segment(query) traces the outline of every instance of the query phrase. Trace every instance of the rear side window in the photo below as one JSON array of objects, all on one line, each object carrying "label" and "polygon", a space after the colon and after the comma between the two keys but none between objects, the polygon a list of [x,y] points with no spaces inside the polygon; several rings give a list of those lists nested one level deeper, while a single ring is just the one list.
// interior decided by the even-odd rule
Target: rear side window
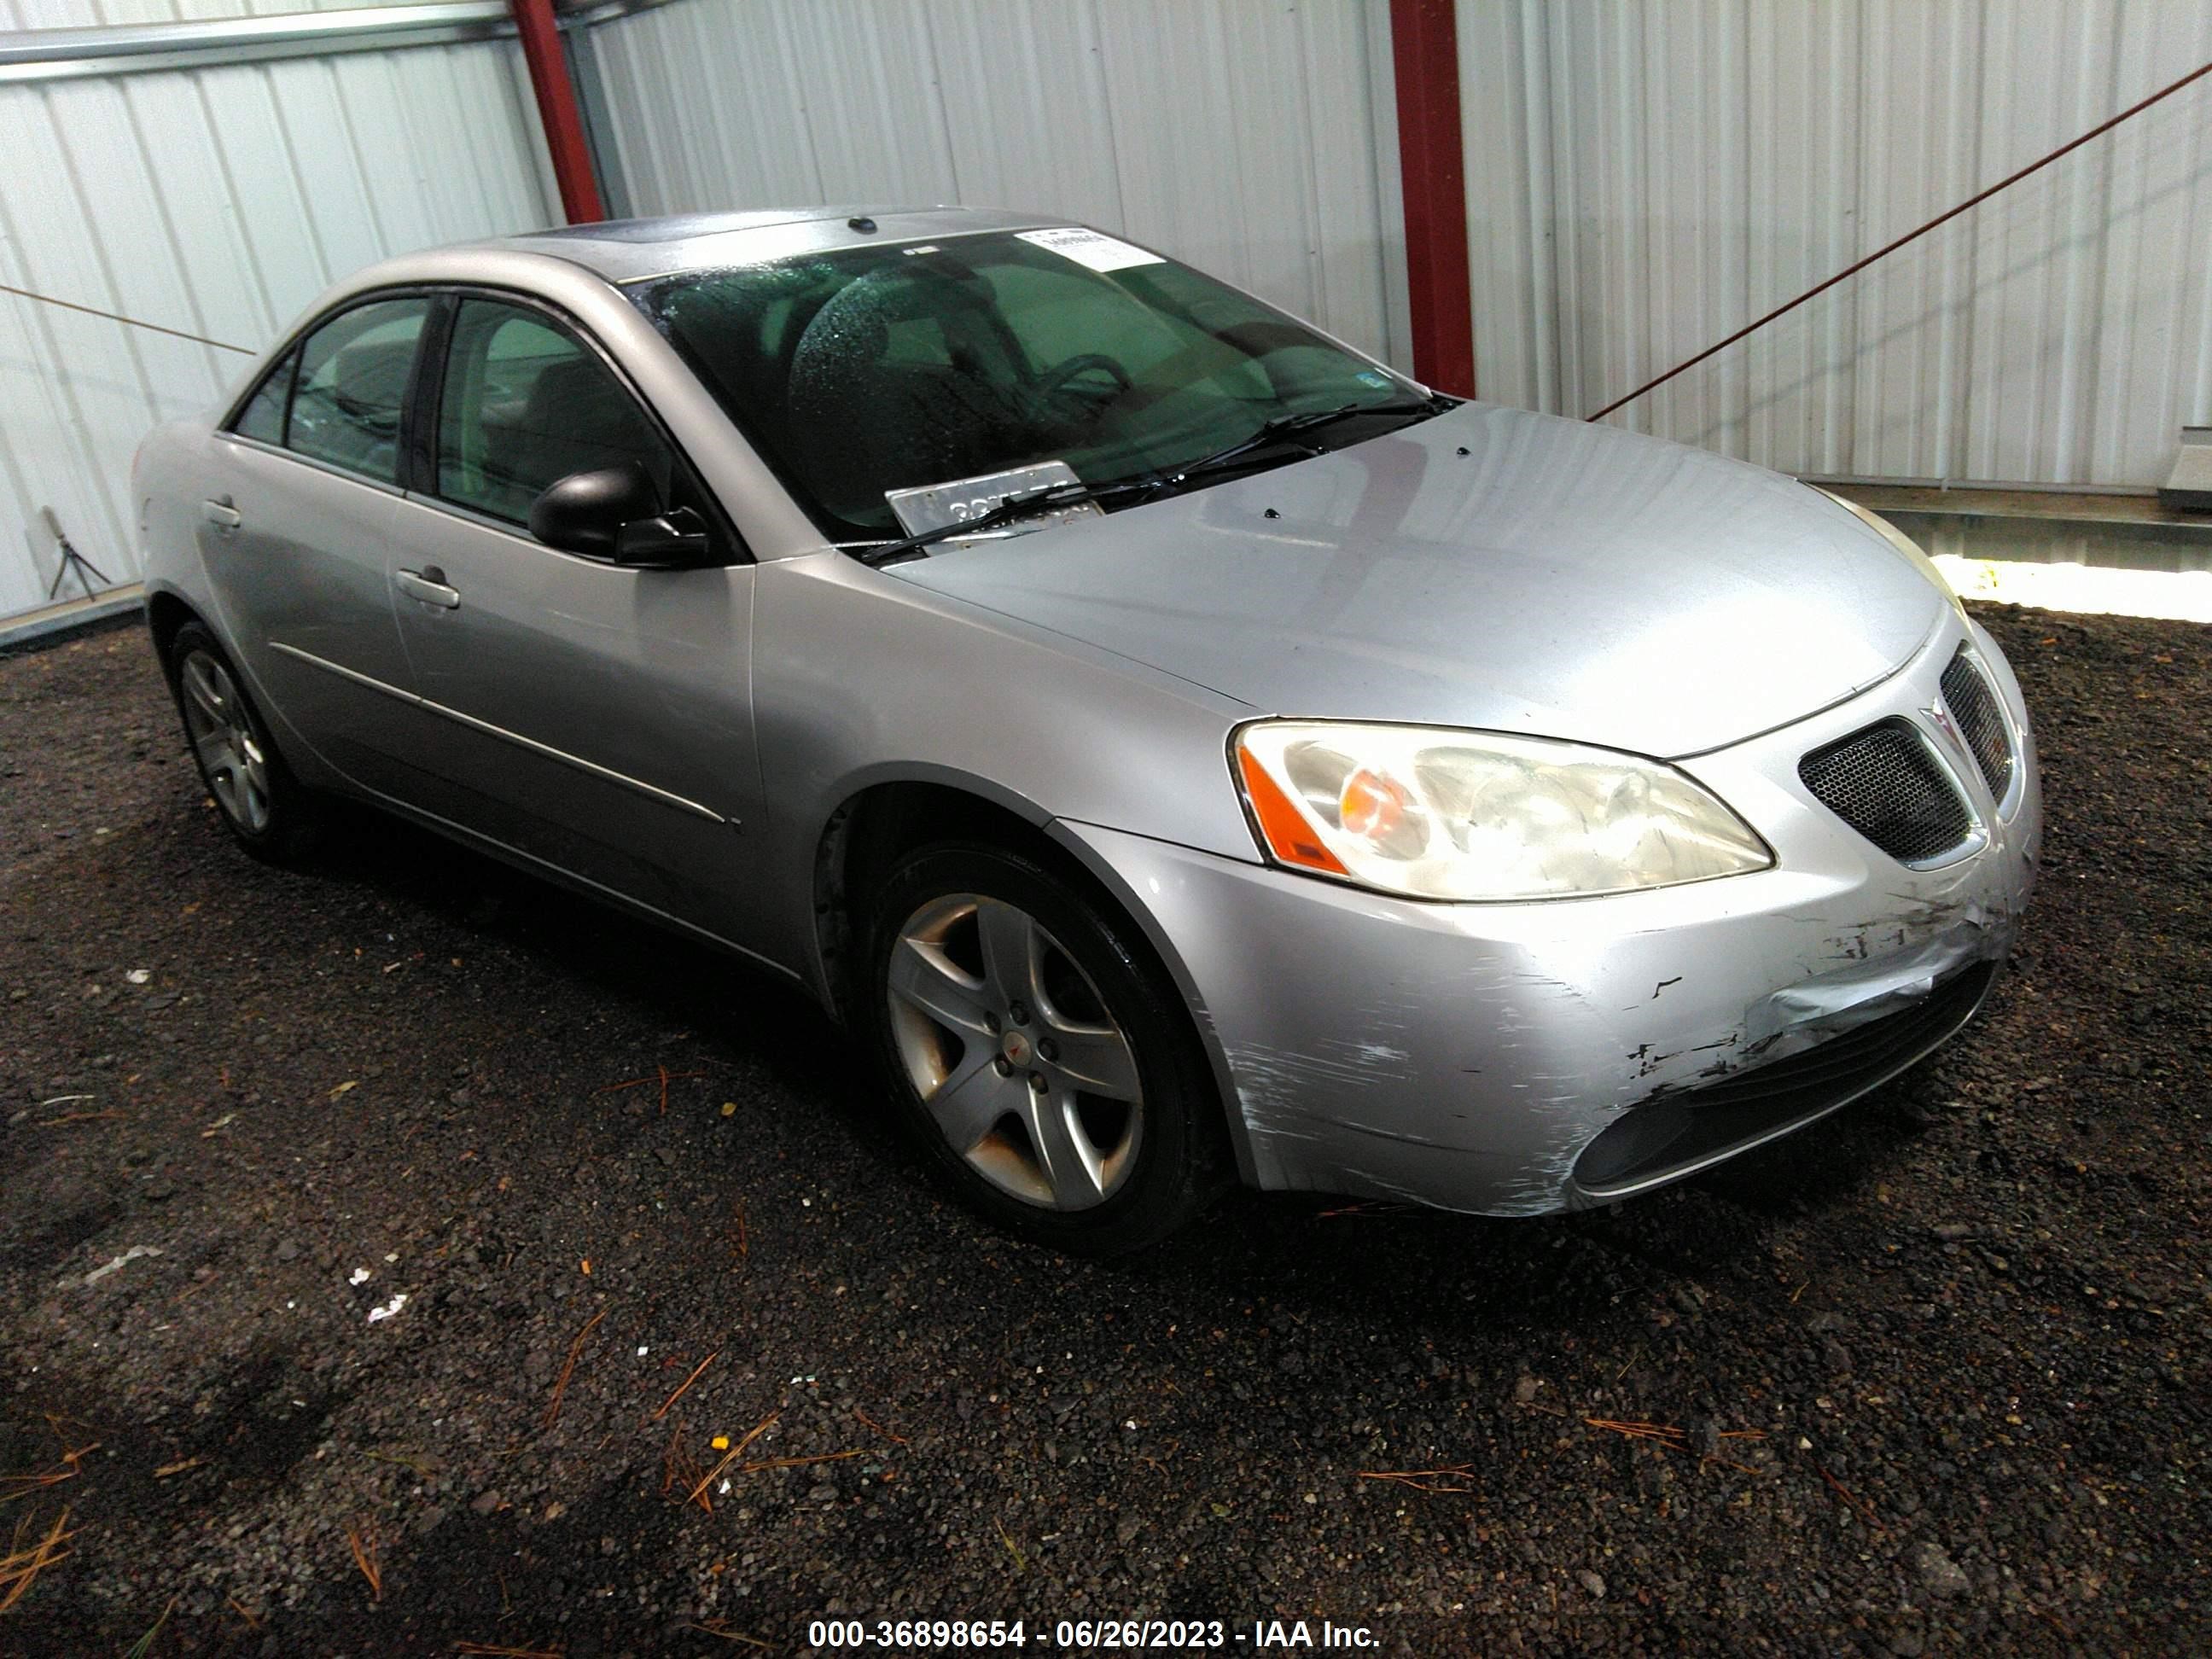
[{"label": "rear side window", "polygon": [[286,418],[298,357],[297,349],[289,353],[269,374],[234,424],[233,429],[240,435],[278,447],[283,444]]},{"label": "rear side window", "polygon": [[645,466],[665,502],[684,500],[673,454],[635,398],[596,354],[568,331],[537,310],[493,301],[465,299],[457,311],[441,397],[437,439],[437,493],[447,500],[509,522],[524,523],[538,495],[569,474],[635,462]]},{"label": "rear side window", "polygon": [[416,345],[427,317],[429,301],[418,296],[374,302],[354,308],[325,324],[307,337],[300,349],[283,445],[301,454],[386,483],[398,483],[400,424]]}]

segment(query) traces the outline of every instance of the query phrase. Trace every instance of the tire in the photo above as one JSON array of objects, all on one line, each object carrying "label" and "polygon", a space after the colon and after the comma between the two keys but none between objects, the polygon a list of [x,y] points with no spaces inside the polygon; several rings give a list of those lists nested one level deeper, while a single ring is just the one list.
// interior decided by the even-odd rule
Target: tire
[{"label": "tire", "polygon": [[295,863],[310,852],[322,829],[319,800],[289,772],[236,670],[210,630],[196,620],[181,625],[168,644],[163,664],[185,726],[185,739],[204,785],[232,838],[255,857],[278,865]]},{"label": "tire", "polygon": [[1218,1091],[1180,998],[1138,942],[1133,926],[1060,877],[1019,854],[982,844],[951,842],[911,852],[893,866],[868,903],[851,1004],[855,1021],[868,1031],[902,1121],[934,1168],[963,1200],[1006,1231],[1071,1254],[1109,1256],[1153,1243],[1191,1220],[1218,1191],[1227,1161]]}]

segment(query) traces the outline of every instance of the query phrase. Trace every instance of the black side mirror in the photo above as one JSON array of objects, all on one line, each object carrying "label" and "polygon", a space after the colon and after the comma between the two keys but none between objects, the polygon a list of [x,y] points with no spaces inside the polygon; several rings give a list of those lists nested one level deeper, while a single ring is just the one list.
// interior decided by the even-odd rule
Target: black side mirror
[{"label": "black side mirror", "polygon": [[550,547],[628,565],[678,566],[702,564],[711,556],[708,526],[697,513],[684,507],[665,510],[649,472],[635,461],[570,475],[549,486],[532,503],[528,524],[533,537]]},{"label": "black side mirror", "polygon": [[678,567],[696,565],[707,562],[710,556],[710,541],[705,520],[692,508],[678,507],[655,517],[631,520],[623,525],[617,533],[615,559],[623,565]]},{"label": "black side mirror", "polygon": [[528,521],[532,534],[544,544],[562,550],[611,560],[618,557],[618,539],[624,525],[654,517],[662,511],[658,491],[644,466],[634,461],[569,475],[550,484],[532,503]]}]

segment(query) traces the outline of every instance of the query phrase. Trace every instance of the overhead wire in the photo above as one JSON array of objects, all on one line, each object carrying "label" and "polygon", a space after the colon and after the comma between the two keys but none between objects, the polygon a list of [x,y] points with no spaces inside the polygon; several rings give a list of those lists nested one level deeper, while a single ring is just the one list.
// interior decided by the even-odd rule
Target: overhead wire
[{"label": "overhead wire", "polygon": [[2063,145],[1991,185],[1948,210],[1869,254],[1818,284],[1584,418],[1595,422],[1702,362],[1884,258],[2085,144],[2212,72],[2209,61],[2110,118]]},{"label": "overhead wire", "polygon": [[184,331],[49,295],[6,283],[0,283],[0,292],[182,339],[240,355],[256,355],[253,349]]}]

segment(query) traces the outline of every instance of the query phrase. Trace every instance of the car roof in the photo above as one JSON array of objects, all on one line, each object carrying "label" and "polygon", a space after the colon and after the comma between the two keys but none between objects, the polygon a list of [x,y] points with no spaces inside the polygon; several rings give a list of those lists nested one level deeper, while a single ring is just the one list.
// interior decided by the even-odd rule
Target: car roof
[{"label": "car roof", "polygon": [[826,205],[804,208],[695,214],[573,225],[511,235],[470,245],[481,250],[507,249],[556,257],[586,268],[617,285],[691,270],[753,264],[793,255],[939,237],[1067,224],[1066,217],[951,206],[884,208]]}]

